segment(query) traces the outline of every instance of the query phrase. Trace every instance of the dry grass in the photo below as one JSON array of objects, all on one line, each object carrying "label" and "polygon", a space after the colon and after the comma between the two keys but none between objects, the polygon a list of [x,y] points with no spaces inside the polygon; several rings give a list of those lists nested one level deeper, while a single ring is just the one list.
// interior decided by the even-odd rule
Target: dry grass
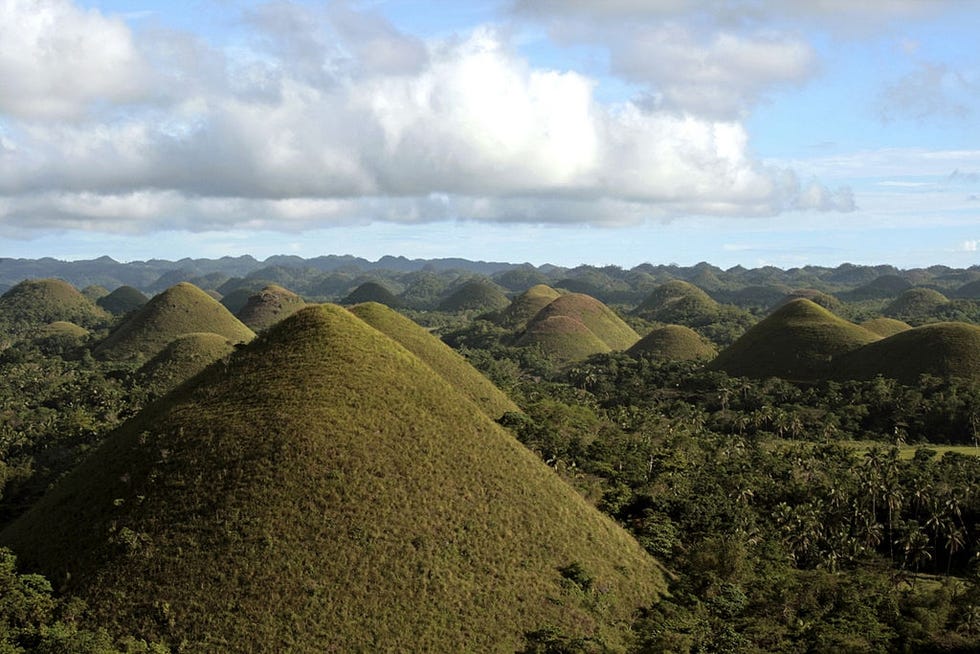
[{"label": "dry grass", "polygon": [[627,352],[633,355],[644,353],[661,359],[682,361],[691,360],[708,360],[714,358],[717,354],[716,349],[693,330],[685,326],[677,325],[668,325],[653,330],[630,348]]},{"label": "dry grass", "polygon": [[268,328],[304,307],[306,303],[300,296],[278,285],[268,285],[260,291],[250,296],[243,307],[236,313],[236,317],[253,331],[258,332]]},{"label": "dry grass", "polygon": [[540,323],[554,316],[560,316],[574,319],[581,323],[611,350],[626,350],[639,340],[639,335],[607,306],[591,296],[578,293],[570,293],[556,298],[534,316],[527,326],[527,332],[535,330],[535,323]]}]

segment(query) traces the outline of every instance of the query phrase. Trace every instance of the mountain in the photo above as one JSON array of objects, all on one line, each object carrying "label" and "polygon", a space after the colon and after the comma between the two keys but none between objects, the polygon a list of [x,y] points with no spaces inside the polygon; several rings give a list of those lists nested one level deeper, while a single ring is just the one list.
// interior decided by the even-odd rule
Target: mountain
[{"label": "mountain", "polygon": [[713,346],[707,343],[694,331],[686,326],[676,325],[669,325],[653,330],[628,349],[627,353],[631,355],[647,354],[656,358],[668,360],[707,360],[712,359],[716,356],[717,352]]},{"label": "mountain", "polygon": [[5,334],[12,336],[24,335],[44,325],[58,321],[71,322],[86,328],[101,327],[108,323],[110,316],[82,294],[72,285],[62,280],[54,279],[23,280],[0,296],[0,335]]},{"label": "mountain", "polygon": [[724,371],[731,375],[757,378],[778,377],[793,380],[815,380],[826,376],[831,358],[844,352],[854,350],[881,338],[876,334],[840,318],[824,308],[807,299],[796,299],[783,306],[752,327],[729,347],[724,350],[709,364],[710,368]]},{"label": "mountain", "polygon": [[915,384],[921,375],[926,374],[942,377],[955,377],[980,380],[980,327],[959,322],[947,322],[930,324],[906,330],[837,357],[833,364],[835,377],[846,379],[871,379],[878,375],[893,378],[907,384]]},{"label": "mountain", "polygon": [[390,308],[378,303],[366,303],[352,306],[349,310],[365,322],[394,340],[418,357],[455,388],[478,406],[492,419],[498,419],[506,412],[520,410],[511,400],[459,354],[426,329]]},{"label": "mountain", "polygon": [[48,575],[56,586],[87,601],[94,621],[113,632],[165,640],[184,651],[340,651],[516,651],[526,631],[552,625],[573,637],[598,636],[617,648],[616,635],[638,607],[654,602],[665,587],[660,566],[620,527],[603,515],[418,357],[340,306],[320,305],[303,309],[149,407],[119,429],[32,508],[0,534],[0,544],[13,548],[23,565]]},{"label": "mountain", "polygon": [[182,282],[154,297],[145,305],[131,314],[92,351],[97,358],[120,360],[151,358],[177,337],[183,334],[202,332],[217,333],[234,342],[249,342],[254,336],[254,332],[232,315],[224,306],[200,289],[188,283]]},{"label": "mountain", "polygon": [[268,285],[258,292],[250,296],[243,307],[235,314],[238,319],[252,330],[256,332],[266,329],[276,323],[294,313],[306,305],[305,301],[298,295],[287,289],[277,285]]}]

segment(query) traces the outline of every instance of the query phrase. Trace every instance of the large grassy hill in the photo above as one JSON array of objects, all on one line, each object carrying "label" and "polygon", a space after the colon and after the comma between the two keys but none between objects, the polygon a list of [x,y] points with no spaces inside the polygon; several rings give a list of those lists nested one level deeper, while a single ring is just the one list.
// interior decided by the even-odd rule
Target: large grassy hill
[{"label": "large grassy hill", "polygon": [[844,379],[869,379],[879,375],[897,379],[904,383],[915,384],[921,375],[926,374],[942,377],[955,377],[980,380],[980,327],[964,323],[948,322],[930,324],[900,332],[856,350],[837,357],[833,363],[834,376]]},{"label": "large grassy hill", "polygon": [[693,330],[685,326],[677,325],[669,325],[653,330],[626,351],[632,355],[645,354],[658,358],[668,360],[706,360],[713,359],[717,353],[714,347],[708,343],[698,334]]},{"label": "large grassy hill", "polygon": [[224,306],[200,289],[188,283],[181,282],[154,297],[145,305],[128,316],[93,352],[97,357],[113,360],[129,360],[143,358],[151,358],[177,337],[183,334],[199,332],[207,332],[219,334],[234,342],[248,342],[255,334],[230,313]]},{"label": "large grassy hill", "polygon": [[878,335],[836,316],[826,309],[807,299],[798,299],[790,302],[774,312],[751,328],[710,363],[711,368],[725,371],[731,375],[757,378],[778,377],[794,380],[809,380],[821,378],[827,374],[829,362],[833,356],[853,350],[879,339]]},{"label": "large grassy hill", "polygon": [[597,510],[419,358],[342,307],[323,305],[302,309],[126,423],[26,514],[0,533],[0,543],[14,548],[24,566],[44,572],[57,586],[88,601],[95,621],[114,632],[164,639],[184,652],[516,651],[525,631],[552,625],[572,636],[604,636],[615,649],[620,628],[638,606],[654,602],[664,587],[660,566],[624,531]]},{"label": "large grassy hill", "polygon": [[110,316],[69,283],[56,279],[24,280],[5,292],[0,298],[0,335],[23,336],[46,324],[59,321],[71,322],[86,328],[90,328],[103,326],[110,320]]},{"label": "large grassy hill", "polygon": [[535,347],[549,357],[558,361],[566,362],[582,360],[592,355],[611,351],[609,346],[578,319],[563,315],[553,315],[532,321],[516,341],[518,347]]},{"label": "large grassy hill", "polygon": [[96,304],[114,315],[123,315],[140,307],[146,304],[148,298],[139,290],[131,286],[123,285],[96,300]]},{"label": "large grassy hill", "polygon": [[483,280],[473,280],[464,283],[438,304],[439,311],[454,312],[470,310],[487,311],[498,310],[508,305],[509,301],[505,294],[493,283]]},{"label": "large grassy hill", "polygon": [[459,391],[480,407],[490,418],[497,419],[509,411],[518,411],[518,407],[499,389],[460,355],[434,335],[408,318],[381,304],[372,302],[357,305],[350,308],[353,313],[367,323],[396,341],[417,356]]},{"label": "large grassy hill", "polygon": [[718,315],[719,304],[700,288],[688,282],[680,280],[672,280],[662,285],[649,294],[639,306],[634,310],[635,314],[647,320],[668,323],[691,325],[699,325],[711,321]]},{"label": "large grassy hill", "polygon": [[268,285],[258,292],[250,296],[244,306],[235,314],[238,319],[252,330],[256,332],[266,329],[302,308],[306,303],[299,295],[278,285]]},{"label": "large grassy hill", "polygon": [[339,302],[344,306],[371,302],[375,302],[393,308],[400,308],[404,306],[404,302],[383,285],[377,282],[369,281],[360,285]]},{"label": "large grassy hill", "polygon": [[860,323],[860,326],[884,338],[912,328],[909,324],[897,319],[882,317],[870,319]]},{"label": "large grassy hill", "polygon": [[536,284],[517,297],[507,306],[490,316],[494,323],[512,329],[521,329],[541,310],[561,295],[558,291],[545,284]]},{"label": "large grassy hill", "polygon": [[234,343],[223,335],[212,333],[190,333],[179,336],[169,343],[165,347],[138,370],[144,386],[157,395],[162,395],[202,371],[209,365],[234,351]]},{"label": "large grassy hill", "polygon": [[900,319],[914,324],[928,319],[936,310],[940,309],[949,303],[948,298],[938,291],[930,288],[917,287],[908,289],[882,310],[885,316]]},{"label": "large grassy hill", "polygon": [[640,339],[639,335],[606,305],[591,296],[577,293],[571,293],[559,296],[542,309],[528,322],[527,331],[534,331],[534,325],[555,316],[561,316],[574,319],[581,323],[611,350],[626,350]]}]

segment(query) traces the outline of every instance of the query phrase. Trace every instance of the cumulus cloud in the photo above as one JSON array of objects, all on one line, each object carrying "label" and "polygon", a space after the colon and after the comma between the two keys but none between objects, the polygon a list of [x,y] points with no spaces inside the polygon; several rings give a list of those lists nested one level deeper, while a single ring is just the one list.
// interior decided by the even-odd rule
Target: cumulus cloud
[{"label": "cumulus cloud", "polygon": [[[289,230],[366,221],[418,222],[450,219],[506,222],[620,224],[690,215],[771,215],[787,210],[852,211],[850,192],[801,183],[791,170],[765,168],[750,156],[746,129],[732,116],[711,116],[634,102],[611,104],[597,100],[594,80],[576,72],[534,68],[493,29],[482,28],[465,37],[426,42],[400,32],[377,15],[355,12],[342,2],[321,10],[282,2],[261,6],[247,13],[248,46],[225,51],[190,34],[141,33],[139,44],[121,21],[56,0],[41,2],[50,19],[38,22],[21,0],[0,0],[0,73],[22,85],[16,98],[0,84],[0,222],[6,230],[25,227],[140,232],[165,228],[214,229],[238,226]],[[708,86],[728,73],[767,81],[791,79],[809,64],[806,52],[777,37],[745,41],[733,36],[711,41],[711,66],[694,85]],[[57,65],[9,53],[3,34],[21,34],[19,44],[36,55],[50,41],[77,50]],[[678,34],[662,48],[681,50],[691,35]],[[740,91],[722,89],[733,107],[746,101]],[[636,76],[654,74],[638,65],[639,50],[630,61]],[[678,99],[684,93],[679,75],[671,88]],[[75,84],[58,85],[63,75],[76,76]],[[782,54],[781,63],[766,63],[770,54]]]},{"label": "cumulus cloud", "polygon": [[969,92],[970,84],[964,77],[944,64],[924,62],[920,64],[911,72],[885,87],[881,92],[878,99],[879,114],[882,121],[886,123],[901,119],[909,119],[920,121],[931,118],[948,118],[961,119],[967,117],[970,113],[968,106],[957,97],[965,91]]}]

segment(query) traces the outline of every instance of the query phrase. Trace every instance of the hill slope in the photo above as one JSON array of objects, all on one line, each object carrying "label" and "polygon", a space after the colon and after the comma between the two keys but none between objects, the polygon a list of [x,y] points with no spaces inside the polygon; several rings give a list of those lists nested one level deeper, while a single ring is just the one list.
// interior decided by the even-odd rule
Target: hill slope
[{"label": "hill slope", "polygon": [[566,362],[582,360],[592,355],[611,351],[608,345],[597,336],[583,323],[575,318],[563,315],[553,315],[544,318],[534,320],[517,340],[516,345],[520,347],[537,347],[546,355],[556,360]]},{"label": "hill slope", "polygon": [[139,369],[138,373],[142,379],[144,385],[158,395],[162,395],[202,371],[209,365],[234,351],[234,344],[224,336],[212,333],[190,333],[179,336],[168,344],[158,353]]},{"label": "hill slope", "polygon": [[102,326],[109,320],[109,314],[98,307],[73,286],[59,279],[39,279],[22,281],[5,292],[0,298],[0,334],[7,334],[13,336],[24,335],[39,327],[58,321],[71,322],[86,328]]},{"label": "hill slope", "polygon": [[541,310],[561,295],[558,291],[544,284],[536,284],[517,297],[506,307],[495,313],[491,317],[492,321],[499,325],[513,329],[521,329]]},{"label": "hill slope", "polygon": [[913,328],[908,324],[899,320],[891,318],[880,317],[861,322],[860,326],[884,338],[888,337],[901,332]]},{"label": "hill slope", "polygon": [[250,296],[243,307],[235,314],[238,319],[252,330],[257,332],[267,328],[301,309],[306,303],[300,296],[278,285],[268,285],[258,292]]},{"label": "hill slope", "polygon": [[123,315],[146,304],[148,298],[139,290],[131,286],[124,285],[117,288],[113,291],[104,296],[99,298],[96,302],[99,306],[115,315]]},{"label": "hill slope", "polygon": [[381,284],[373,281],[369,281],[360,285],[352,291],[344,298],[339,303],[346,306],[371,302],[375,302],[393,308],[400,308],[404,306],[403,302],[387,288]]},{"label": "hill slope", "polygon": [[557,298],[542,309],[528,322],[527,332],[535,331],[535,324],[556,316],[574,319],[581,323],[611,350],[626,350],[640,339],[639,335],[614,312],[601,302],[591,296],[577,293],[570,293]]},{"label": "hill slope", "polygon": [[495,285],[488,281],[476,280],[464,283],[438,304],[439,311],[455,312],[469,310],[491,311],[501,309],[509,304],[508,298]]},{"label": "hill slope", "polygon": [[652,291],[636,309],[633,313],[647,320],[667,323],[697,325],[711,320],[718,313],[719,304],[700,288],[688,282],[680,280],[671,280]]},{"label": "hill slope", "polygon": [[626,351],[631,355],[648,354],[658,358],[669,360],[704,360],[711,359],[716,356],[717,352],[714,347],[707,343],[694,331],[686,326],[676,325],[667,326],[653,330]]},{"label": "hill slope", "polygon": [[517,406],[499,389],[460,355],[427,330],[406,317],[379,303],[363,303],[350,308],[351,312],[371,326],[396,341],[417,356],[459,391],[476,404],[492,419],[500,418],[505,412],[519,410]]},{"label": "hill slope", "polygon": [[[114,631],[163,638],[187,651],[515,651],[524,632],[548,624],[574,634],[601,633],[606,626],[628,618],[635,607],[653,601],[664,587],[659,566],[620,528],[599,513],[534,456],[410,352],[339,306],[313,306],[296,313],[235,353],[226,365],[212,367],[126,424],[27,513],[0,534],[0,542],[13,547],[25,565],[36,567],[87,601],[98,619]],[[559,569],[576,563],[596,580],[588,594],[563,579]]]},{"label": "hill slope", "polygon": [[205,292],[190,284],[182,282],[154,297],[145,305],[133,313],[92,351],[99,358],[119,360],[135,359],[142,357],[151,358],[177,337],[186,333],[205,332],[219,334],[234,342],[247,342],[254,338],[254,333],[237,319],[222,305]]},{"label": "hill slope", "polygon": [[806,299],[796,299],[781,307],[751,328],[710,363],[709,367],[724,371],[731,375],[759,378],[778,377],[794,380],[810,380],[820,378],[827,374],[831,357],[860,347],[879,339],[878,335],[836,316],[824,308]]}]

